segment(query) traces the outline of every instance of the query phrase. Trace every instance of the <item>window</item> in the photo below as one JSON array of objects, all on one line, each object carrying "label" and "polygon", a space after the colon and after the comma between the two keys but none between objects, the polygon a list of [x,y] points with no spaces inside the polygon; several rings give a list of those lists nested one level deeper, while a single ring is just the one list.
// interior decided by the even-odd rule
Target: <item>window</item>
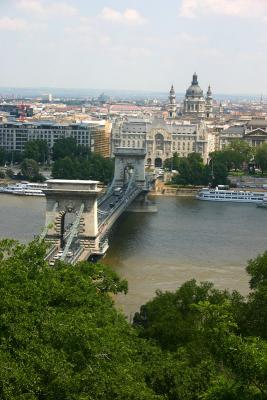
[{"label": "window", "polygon": [[162,150],[163,152],[164,148],[164,138],[162,134],[158,133],[155,136],[156,151],[157,150]]}]

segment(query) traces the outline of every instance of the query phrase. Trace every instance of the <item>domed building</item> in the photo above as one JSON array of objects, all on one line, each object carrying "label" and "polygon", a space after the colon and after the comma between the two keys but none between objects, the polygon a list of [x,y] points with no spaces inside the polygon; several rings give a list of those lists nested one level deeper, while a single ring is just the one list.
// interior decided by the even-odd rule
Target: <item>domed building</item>
[{"label": "domed building", "polygon": [[[200,87],[198,83],[197,73],[194,73],[192,82],[189,88],[187,89],[184,102],[184,114],[188,114],[193,116],[204,117],[206,116],[206,100],[204,97],[203,91]],[[210,102],[210,97],[209,100]],[[211,111],[210,109],[209,112]]]}]

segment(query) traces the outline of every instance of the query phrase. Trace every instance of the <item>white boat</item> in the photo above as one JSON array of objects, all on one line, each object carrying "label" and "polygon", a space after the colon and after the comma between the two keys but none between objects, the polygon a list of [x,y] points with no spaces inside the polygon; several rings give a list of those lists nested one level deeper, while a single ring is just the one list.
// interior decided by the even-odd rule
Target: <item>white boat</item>
[{"label": "white boat", "polygon": [[254,203],[258,204],[262,203],[264,197],[267,192],[259,192],[243,191],[225,190],[221,190],[217,188],[213,189],[207,188],[202,188],[198,193],[196,197],[197,199],[207,201],[216,201],[233,202],[250,203]]},{"label": "white boat", "polygon": [[257,207],[263,208],[267,208],[267,193],[265,193],[261,203],[257,204]]},{"label": "white boat", "polygon": [[42,190],[46,188],[47,188],[47,184],[23,182],[19,183],[17,183],[13,185],[9,185],[5,187],[1,187],[0,192],[8,194],[18,195],[29,196],[45,196]]}]

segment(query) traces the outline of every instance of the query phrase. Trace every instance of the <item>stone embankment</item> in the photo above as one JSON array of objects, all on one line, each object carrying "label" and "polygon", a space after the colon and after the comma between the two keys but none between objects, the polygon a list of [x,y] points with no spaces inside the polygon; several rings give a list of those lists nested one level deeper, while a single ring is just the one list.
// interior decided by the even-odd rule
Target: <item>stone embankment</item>
[{"label": "stone embankment", "polygon": [[151,191],[149,195],[155,195],[174,196],[178,196],[183,197],[181,196],[187,197],[192,196],[190,197],[195,197],[197,193],[201,188],[202,187],[192,187],[184,188],[168,185],[166,185],[162,182],[158,181],[155,187],[155,190]]}]

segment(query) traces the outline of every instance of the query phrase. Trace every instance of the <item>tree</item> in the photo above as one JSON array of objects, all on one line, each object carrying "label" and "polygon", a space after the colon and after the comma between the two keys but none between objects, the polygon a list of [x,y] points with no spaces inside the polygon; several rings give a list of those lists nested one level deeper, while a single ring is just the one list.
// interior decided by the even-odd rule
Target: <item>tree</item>
[{"label": "tree", "polygon": [[229,144],[228,149],[233,152],[232,153],[232,159],[235,169],[241,168],[244,162],[248,163],[251,159],[253,156],[253,149],[248,143],[244,141],[239,139],[235,139]]},{"label": "tree", "polygon": [[257,165],[258,164],[262,172],[262,175],[267,169],[267,143],[264,143],[256,149],[255,157],[255,161]]},{"label": "tree", "polygon": [[53,165],[52,170],[52,174],[54,178],[67,179],[89,179],[98,180],[107,183],[111,181],[114,173],[114,163],[112,160],[101,157],[103,156],[92,153],[91,152],[86,159],[75,157],[74,158],[68,157],[56,160]]},{"label": "tree", "polygon": [[247,271],[250,276],[250,287],[252,290],[249,296],[248,307],[246,311],[246,323],[249,329],[248,330],[256,336],[259,336],[267,340],[267,251],[261,255],[260,255],[253,260],[250,260],[247,267]]},{"label": "tree", "polygon": [[48,159],[49,154],[49,150],[47,142],[45,140],[41,140],[37,139],[38,140],[33,140],[29,141],[25,144],[24,153],[24,158],[31,159],[35,160],[36,162],[44,164]]},{"label": "tree", "polygon": [[227,169],[227,171],[229,171],[233,168],[234,164],[234,158],[233,151],[230,149],[223,149],[225,150],[217,151],[210,153],[211,164],[212,163],[216,163],[220,165],[224,165]]},{"label": "tree", "polygon": [[195,185],[207,185],[211,180],[209,167],[204,165],[203,160],[200,154],[196,153],[190,153],[187,158],[182,158],[178,160],[177,165],[177,169],[180,175],[173,177],[173,183],[188,185],[186,184]]},{"label": "tree", "polygon": [[73,160],[69,157],[64,157],[66,158],[59,159],[54,162],[52,169],[52,175],[54,178],[61,179],[77,179],[78,173],[77,166],[74,160]]},{"label": "tree", "polygon": [[25,178],[30,180],[32,181],[41,180],[42,182],[43,178],[41,174],[40,176],[39,169],[38,163],[35,160],[31,159],[24,159],[21,165],[21,172],[24,177],[25,175]]},{"label": "tree", "polygon": [[11,241],[1,241],[0,246],[0,285],[1,291],[0,312],[0,398],[4,400],[35,399],[40,400],[68,399],[129,400],[163,400],[163,396],[157,395],[146,383],[141,357],[143,342],[138,339],[134,330],[120,313],[116,311],[109,293],[125,292],[125,282],[120,280],[115,273],[103,265],[93,265],[86,262],[73,266],[58,262],[52,269],[44,259],[45,247],[34,242],[27,246]]},{"label": "tree", "polygon": [[0,165],[4,165],[6,161],[6,153],[4,149],[2,148],[0,148]]},{"label": "tree", "polygon": [[165,168],[171,171],[172,170],[178,170],[180,161],[180,159],[177,152],[175,152],[172,158],[169,158],[164,161],[164,168]]},{"label": "tree", "polygon": [[87,158],[90,152],[88,148],[88,147],[80,145],[79,146],[74,138],[61,138],[56,141],[53,147],[53,160],[56,160],[67,157],[74,158]]},{"label": "tree", "polygon": [[225,184],[229,184],[228,175],[228,171],[225,165],[225,164],[216,161],[214,162],[213,163],[212,174],[211,179],[212,177],[211,183],[212,181],[212,186],[216,186],[220,184],[224,185]]},{"label": "tree", "polygon": [[216,290],[211,283],[206,282],[198,285],[193,280],[184,284],[174,293],[164,293],[158,292],[156,298],[141,307],[140,312],[135,315],[134,322],[139,328],[139,336],[154,340],[163,350],[160,361],[156,366],[150,364],[151,374],[146,372],[148,376],[147,380],[157,393],[164,393],[168,399],[196,399],[201,398],[211,400],[219,399],[232,400],[244,399],[251,400],[265,399],[267,394],[267,342],[256,337],[246,337],[241,335],[236,317],[241,303],[247,307],[246,303],[242,303],[242,298],[235,293],[231,294],[229,292]]}]

